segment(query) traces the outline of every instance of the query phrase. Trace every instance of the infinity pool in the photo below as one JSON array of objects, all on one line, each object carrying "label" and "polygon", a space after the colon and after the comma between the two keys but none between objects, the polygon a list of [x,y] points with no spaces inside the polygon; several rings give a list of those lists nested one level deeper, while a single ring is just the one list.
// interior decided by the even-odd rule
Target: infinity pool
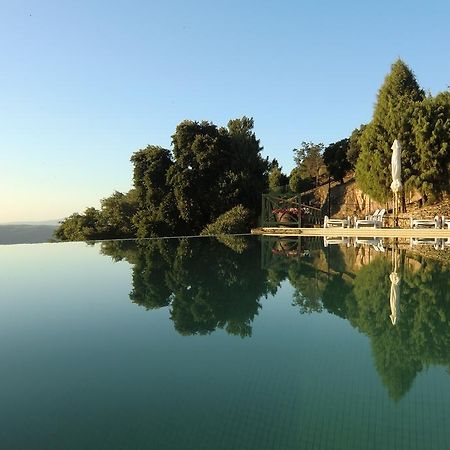
[{"label": "infinity pool", "polygon": [[350,243],[324,246],[321,240],[228,237],[218,240],[210,238],[104,242],[90,245],[82,243],[0,246],[0,448],[5,450],[200,449],[345,449],[449,449],[450,442],[450,270],[448,250],[426,246],[410,248],[405,245]]}]

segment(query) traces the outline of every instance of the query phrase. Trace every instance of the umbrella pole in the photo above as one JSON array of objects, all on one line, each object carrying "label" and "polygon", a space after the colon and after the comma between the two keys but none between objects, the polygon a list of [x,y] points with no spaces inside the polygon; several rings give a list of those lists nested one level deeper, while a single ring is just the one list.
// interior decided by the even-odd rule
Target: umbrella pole
[{"label": "umbrella pole", "polygon": [[398,195],[396,191],[394,194],[394,226],[397,227],[398,225]]}]

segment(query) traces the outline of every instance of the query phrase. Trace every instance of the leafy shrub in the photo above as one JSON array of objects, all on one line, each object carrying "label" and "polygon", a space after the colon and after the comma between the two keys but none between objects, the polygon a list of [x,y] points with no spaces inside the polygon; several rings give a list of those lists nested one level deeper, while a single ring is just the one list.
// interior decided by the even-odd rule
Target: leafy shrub
[{"label": "leafy shrub", "polygon": [[247,233],[249,230],[251,213],[248,209],[241,205],[237,205],[217,218],[214,222],[208,225],[202,230],[201,235],[233,234],[242,233]]}]

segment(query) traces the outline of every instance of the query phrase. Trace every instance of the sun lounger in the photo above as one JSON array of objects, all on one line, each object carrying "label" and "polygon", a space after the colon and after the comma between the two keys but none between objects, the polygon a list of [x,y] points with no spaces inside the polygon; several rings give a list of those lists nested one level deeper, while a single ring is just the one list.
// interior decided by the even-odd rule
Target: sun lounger
[{"label": "sun lounger", "polygon": [[330,245],[346,245],[348,248],[350,245],[350,241],[348,237],[330,237],[324,236],[324,247],[328,247]]},{"label": "sun lounger", "polygon": [[419,229],[420,228],[440,228],[440,218],[437,216],[435,216],[434,219],[415,219],[411,217],[410,222],[410,227],[413,228]]},{"label": "sun lounger", "polygon": [[331,219],[327,216],[325,216],[324,219],[324,228],[331,228],[335,227],[344,228],[350,228],[350,216],[345,219]]},{"label": "sun lounger", "polygon": [[445,229],[446,228],[450,229],[450,219],[447,219],[443,216],[442,215],[441,222],[441,227]]},{"label": "sun lounger", "polygon": [[427,246],[431,246],[435,248],[436,249],[440,249],[441,247],[441,239],[437,238],[424,238],[420,237],[420,238],[415,237],[417,238],[412,237],[411,239],[410,237],[410,247],[426,245]]},{"label": "sun lounger", "polygon": [[385,252],[382,239],[381,238],[373,237],[366,238],[364,237],[356,237],[354,241],[354,246],[356,247],[366,245],[371,245],[375,250],[376,251],[381,252]]},{"label": "sun lounger", "polygon": [[374,217],[377,217],[380,212],[379,208],[378,210],[377,208],[374,213],[371,215],[366,215],[364,220],[374,220]]},{"label": "sun lounger", "polygon": [[450,247],[450,238],[442,238],[441,241],[441,249],[445,249],[445,247]]},{"label": "sun lounger", "polygon": [[383,217],[385,213],[385,209],[380,210],[377,214],[372,216],[372,218],[368,219],[359,219],[355,218],[354,225],[355,223],[355,228],[368,227],[381,228],[383,224]]}]

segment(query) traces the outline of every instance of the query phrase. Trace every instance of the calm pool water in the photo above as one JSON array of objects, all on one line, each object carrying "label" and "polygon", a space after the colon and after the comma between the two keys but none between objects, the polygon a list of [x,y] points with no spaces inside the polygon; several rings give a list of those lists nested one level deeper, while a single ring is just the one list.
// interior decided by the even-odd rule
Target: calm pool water
[{"label": "calm pool water", "polygon": [[245,237],[227,237],[220,242],[212,238],[106,242],[90,245],[80,243],[0,246],[0,446],[1,450],[163,449],[262,449],[450,449],[450,271],[448,250],[422,246],[421,254],[402,246],[394,251],[387,244],[323,245],[323,241]]}]

